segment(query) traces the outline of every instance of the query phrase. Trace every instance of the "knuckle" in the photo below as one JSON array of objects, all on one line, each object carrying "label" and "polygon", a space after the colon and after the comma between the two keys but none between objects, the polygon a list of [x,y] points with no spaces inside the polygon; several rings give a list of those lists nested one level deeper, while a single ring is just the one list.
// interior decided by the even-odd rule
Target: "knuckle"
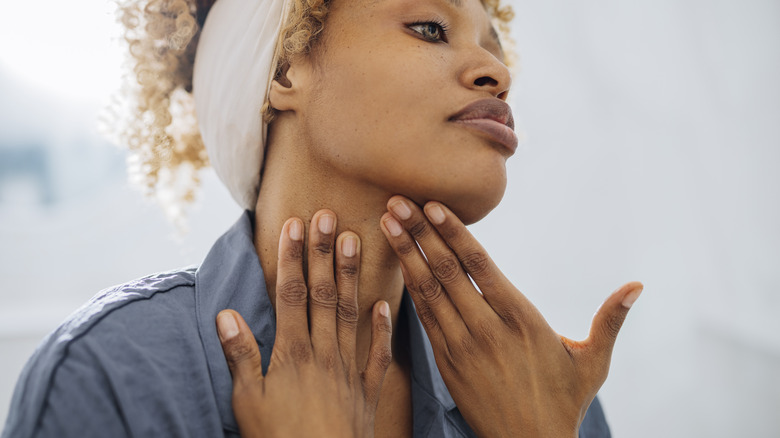
[{"label": "knuckle", "polygon": [[392,352],[388,345],[388,347],[379,348],[375,350],[373,355],[373,359],[378,365],[384,369],[388,367],[392,360]]},{"label": "knuckle", "polygon": [[337,317],[340,323],[343,323],[352,326],[356,325],[358,320],[358,313],[356,305],[352,302],[344,301],[339,301],[337,309]]},{"label": "knuckle", "polygon": [[443,295],[441,286],[437,279],[432,277],[428,277],[418,284],[418,289],[420,293],[425,300],[429,302],[434,303],[439,301]]},{"label": "knuckle", "polygon": [[330,308],[334,308],[337,302],[336,291],[334,284],[324,283],[322,284],[317,284],[311,288],[310,293],[313,301],[320,306]]},{"label": "knuckle", "polygon": [[[440,234],[447,242],[454,241],[460,237],[460,229],[453,226],[445,226],[438,230]],[[448,224],[444,223],[446,225],[450,225]]]},{"label": "knuckle", "polygon": [[337,358],[335,354],[329,353],[324,353],[320,355],[319,359],[321,366],[327,370],[332,370],[336,368]]},{"label": "knuckle", "polygon": [[430,228],[425,221],[419,221],[411,225],[409,229],[410,234],[417,238],[421,238],[426,236],[429,232]]},{"label": "knuckle", "polygon": [[513,308],[505,309],[501,315],[506,324],[512,332],[518,334],[522,333],[524,324],[525,319],[523,314],[520,310]]},{"label": "knuckle", "polygon": [[387,334],[392,334],[392,328],[391,324],[383,319],[376,325],[377,331]]},{"label": "knuckle", "polygon": [[399,244],[397,248],[398,253],[402,256],[407,256],[411,254],[417,249],[416,244],[411,241],[407,240]]},{"label": "knuckle", "polygon": [[297,306],[305,304],[307,299],[307,288],[302,279],[294,279],[283,282],[278,289],[279,297],[286,305]]},{"label": "knuckle", "polygon": [[290,261],[296,262],[300,262],[302,259],[302,242],[298,241],[291,241],[284,252],[285,257]]},{"label": "knuckle", "polygon": [[298,340],[291,343],[289,347],[288,353],[291,359],[295,362],[301,362],[299,363],[307,362],[312,358],[312,352],[309,344],[302,340]]},{"label": "knuckle", "polygon": [[226,359],[231,369],[248,360],[253,356],[256,346],[252,346],[240,336],[238,336],[225,343]]},{"label": "knuckle", "polygon": [[449,355],[445,355],[441,360],[442,369],[441,370],[442,374],[447,375],[452,375],[457,374],[457,369],[454,361]]},{"label": "knuckle", "polygon": [[624,316],[614,314],[607,317],[603,326],[606,335],[612,338],[616,338],[618,335],[624,320]]},{"label": "knuckle", "polygon": [[486,273],[488,268],[488,260],[487,255],[482,252],[475,252],[468,254],[464,257],[462,262],[470,274],[477,276],[482,275]]},{"label": "knuckle", "polygon": [[458,354],[468,357],[476,357],[477,350],[477,346],[474,337],[466,335],[462,337],[458,340]]},{"label": "knuckle", "polygon": [[431,309],[427,306],[418,306],[418,315],[422,324],[426,327],[431,328],[437,326],[437,321],[435,315]]},{"label": "knuckle", "polygon": [[476,324],[476,335],[482,343],[493,347],[498,346],[498,341],[496,333],[497,329],[492,323],[485,321],[481,321]]},{"label": "knuckle", "polygon": [[353,279],[357,277],[359,270],[358,266],[353,263],[345,264],[339,268],[339,272],[340,276],[346,279]]},{"label": "knuckle", "polygon": [[459,264],[451,257],[447,257],[442,260],[438,261],[434,264],[433,269],[434,274],[440,281],[445,282],[452,282],[456,278],[458,274]]},{"label": "knuckle", "polygon": [[318,256],[325,257],[332,255],[332,250],[333,246],[330,241],[325,240],[317,242],[312,246],[311,246],[313,253]]}]

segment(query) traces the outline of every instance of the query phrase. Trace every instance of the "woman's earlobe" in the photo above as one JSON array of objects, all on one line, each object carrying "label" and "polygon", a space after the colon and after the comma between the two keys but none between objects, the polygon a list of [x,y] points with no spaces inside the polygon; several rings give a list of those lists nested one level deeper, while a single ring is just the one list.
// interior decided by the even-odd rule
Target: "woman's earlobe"
[{"label": "woman's earlobe", "polygon": [[271,84],[269,92],[269,98],[272,107],[276,110],[281,111],[294,110],[296,106],[296,100],[298,95],[300,95],[300,89],[303,84],[299,83],[301,78],[297,77],[295,69],[291,67],[290,63],[285,63],[280,68]]},{"label": "woman's earlobe", "polygon": [[285,111],[294,109],[294,101],[295,89],[286,77],[282,78],[273,79],[269,92],[269,99],[272,108],[278,111]]}]

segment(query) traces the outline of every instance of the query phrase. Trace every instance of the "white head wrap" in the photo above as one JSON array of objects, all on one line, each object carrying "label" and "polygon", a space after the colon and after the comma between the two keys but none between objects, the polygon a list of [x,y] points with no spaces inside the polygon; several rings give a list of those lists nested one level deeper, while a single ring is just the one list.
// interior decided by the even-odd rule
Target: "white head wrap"
[{"label": "white head wrap", "polygon": [[289,0],[217,0],[208,14],[199,39],[193,71],[193,91],[199,127],[212,166],[235,200],[245,209],[253,210],[256,206],[267,131],[261,112],[273,79],[277,44],[282,23],[286,20],[289,8]]}]

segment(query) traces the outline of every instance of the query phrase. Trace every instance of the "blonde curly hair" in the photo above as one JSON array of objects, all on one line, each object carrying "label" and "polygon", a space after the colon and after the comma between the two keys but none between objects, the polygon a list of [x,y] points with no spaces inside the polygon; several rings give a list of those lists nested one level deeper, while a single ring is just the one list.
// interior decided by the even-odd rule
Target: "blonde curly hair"
[{"label": "blonde curly hair", "polygon": [[[193,200],[200,182],[198,171],[210,164],[198,128],[191,91],[194,60],[201,28],[209,11],[215,0],[117,0],[118,19],[124,28],[124,38],[129,48],[128,66],[131,70],[125,78],[126,86],[107,113],[115,141],[129,149],[128,168],[130,180],[144,188],[147,195],[156,197],[168,217],[181,227],[184,219],[183,208]],[[325,25],[330,0],[291,0],[289,19],[282,27],[276,50],[276,75],[297,55],[311,52]],[[513,47],[508,25],[514,16],[511,7],[501,5],[501,0],[481,0],[500,31],[509,63],[513,63]],[[270,123],[274,116],[274,111],[267,99],[263,106],[263,120]]]}]

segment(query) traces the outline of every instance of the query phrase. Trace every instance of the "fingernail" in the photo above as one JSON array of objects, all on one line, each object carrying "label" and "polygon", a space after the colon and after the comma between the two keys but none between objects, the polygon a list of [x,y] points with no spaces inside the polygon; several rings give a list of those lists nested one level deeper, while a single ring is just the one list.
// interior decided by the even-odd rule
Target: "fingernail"
[{"label": "fingernail", "polygon": [[407,206],[405,202],[401,201],[398,201],[391,206],[392,211],[397,215],[400,219],[405,220],[409,219],[411,217],[412,213],[411,209]]},{"label": "fingernail", "polygon": [[387,302],[384,302],[380,304],[379,311],[381,315],[385,317],[389,317],[389,306]]},{"label": "fingernail", "polygon": [[638,287],[625,295],[622,301],[622,305],[626,308],[631,308],[636,301],[639,297],[644,288]]},{"label": "fingernail", "polygon": [[442,224],[445,220],[445,215],[443,209],[437,205],[433,205],[425,209],[429,217],[434,224],[438,225]]},{"label": "fingernail", "polygon": [[355,236],[350,235],[344,238],[342,242],[342,250],[343,254],[347,257],[351,257],[355,256],[357,249],[357,240]]},{"label": "fingernail", "polygon": [[323,234],[329,234],[333,231],[334,219],[331,215],[323,215],[318,218],[318,225],[319,231]]},{"label": "fingernail", "polygon": [[403,229],[399,222],[392,217],[387,217],[384,221],[386,227],[392,236],[396,237],[400,236],[403,231]]},{"label": "fingernail", "polygon": [[302,239],[302,234],[301,225],[298,220],[293,220],[290,224],[288,228],[288,233],[290,238],[297,241]]},{"label": "fingernail", "polygon": [[232,313],[228,312],[222,312],[217,317],[217,324],[219,333],[221,338],[226,341],[231,339],[239,333],[239,329],[236,321]]}]

